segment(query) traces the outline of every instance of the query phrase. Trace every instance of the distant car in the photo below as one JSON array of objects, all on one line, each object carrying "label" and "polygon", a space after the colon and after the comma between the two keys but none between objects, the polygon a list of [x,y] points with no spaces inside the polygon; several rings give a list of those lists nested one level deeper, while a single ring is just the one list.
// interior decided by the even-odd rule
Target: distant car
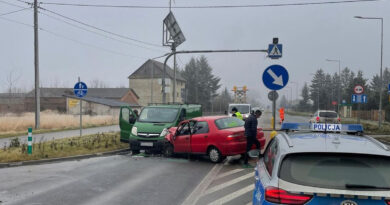
[{"label": "distant car", "polygon": [[[238,155],[246,153],[246,138],[244,134],[244,121],[234,117],[220,116],[208,116],[206,117],[199,117],[189,120],[181,122],[178,127],[173,127],[166,131],[165,135],[166,143],[164,150],[164,154],[167,156],[171,156],[175,153],[186,153],[208,155],[211,161],[215,163],[221,162],[226,156]],[[262,149],[265,144],[265,139],[264,134],[261,128],[258,128],[258,133],[257,137],[261,145]]]},{"label": "distant car", "polygon": [[[313,131],[306,129],[292,132],[295,123],[284,123],[281,128],[287,132],[281,132],[270,141],[265,150],[263,158],[259,160],[255,169],[255,187],[253,195],[253,205],[289,204],[322,205],[390,205],[390,148],[371,137],[362,135],[363,129],[361,125],[331,124],[312,124],[306,123],[306,128],[311,126]],[[300,125],[296,124],[295,128],[302,127],[302,122]]]},{"label": "distant car", "polygon": [[341,120],[337,112],[330,110],[320,110],[316,112],[312,115],[312,117],[309,122],[312,123],[341,123]]},{"label": "distant car", "polygon": [[244,119],[248,118],[251,112],[251,104],[229,104],[228,110],[229,114],[229,116],[232,116],[232,113],[231,112],[233,108],[235,108],[242,114],[243,118]]}]

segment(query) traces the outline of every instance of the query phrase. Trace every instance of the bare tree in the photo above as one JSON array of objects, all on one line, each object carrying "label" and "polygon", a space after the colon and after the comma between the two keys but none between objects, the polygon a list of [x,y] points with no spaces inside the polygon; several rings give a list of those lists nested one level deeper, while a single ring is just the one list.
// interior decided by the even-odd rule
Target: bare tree
[{"label": "bare tree", "polygon": [[17,74],[16,75],[15,70],[11,70],[7,75],[5,81],[7,92],[8,93],[11,95],[13,93],[19,93],[23,90],[21,89],[16,87],[17,83],[21,77],[23,75],[19,74]]},{"label": "bare tree", "polygon": [[88,86],[88,87],[93,88],[107,88],[108,86],[106,83],[101,80],[97,79],[93,79]]}]

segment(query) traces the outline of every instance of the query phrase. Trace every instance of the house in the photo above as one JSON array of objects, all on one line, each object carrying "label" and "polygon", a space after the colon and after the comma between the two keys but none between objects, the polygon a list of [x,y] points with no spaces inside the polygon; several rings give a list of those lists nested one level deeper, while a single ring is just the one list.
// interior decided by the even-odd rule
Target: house
[{"label": "house", "polygon": [[[140,109],[141,106],[137,104],[132,104],[125,102],[120,101],[106,98],[103,98],[86,96],[82,98],[81,97],[82,103],[82,112],[83,114],[92,115],[111,115],[115,117],[119,116],[121,106],[129,106],[133,108],[134,109]],[[65,95],[67,103],[66,102],[67,107],[66,109],[68,114],[79,114],[80,112],[80,103],[79,98],[73,95]]]},{"label": "house", "polygon": [[[66,112],[68,105],[68,96],[74,96],[73,88],[40,88],[40,98],[41,110],[56,110],[62,112]],[[89,88],[88,92],[86,97],[92,97],[112,100],[126,103],[132,105],[138,105],[138,95],[132,89],[124,88]],[[25,111],[30,112],[35,112],[35,90],[33,90],[26,94],[24,101],[25,107]]]},{"label": "house", "polygon": [[[162,83],[164,64],[160,62],[153,60],[149,59],[128,77],[129,81],[129,88],[133,89],[139,97],[139,105],[145,106],[151,103],[162,103]],[[186,81],[178,71],[176,74],[176,90],[174,94],[175,102],[182,103],[183,101],[185,85]],[[172,102],[173,98],[172,82],[174,81],[174,73],[173,69],[166,65],[166,81],[165,79],[166,87],[165,89],[167,102]]]}]

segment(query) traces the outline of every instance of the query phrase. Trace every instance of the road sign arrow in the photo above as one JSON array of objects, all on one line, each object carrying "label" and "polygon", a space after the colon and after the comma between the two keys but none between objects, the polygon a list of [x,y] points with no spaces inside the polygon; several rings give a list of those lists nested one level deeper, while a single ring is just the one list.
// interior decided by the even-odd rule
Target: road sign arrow
[{"label": "road sign arrow", "polygon": [[283,81],[283,77],[282,75],[278,76],[270,69],[266,72],[274,79],[273,84],[275,84],[281,86],[285,85],[284,84]]}]

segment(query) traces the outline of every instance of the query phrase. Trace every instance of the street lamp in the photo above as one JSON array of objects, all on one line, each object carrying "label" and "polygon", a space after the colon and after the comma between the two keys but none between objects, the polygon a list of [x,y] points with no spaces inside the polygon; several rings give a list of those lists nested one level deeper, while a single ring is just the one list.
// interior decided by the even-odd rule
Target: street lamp
[{"label": "street lamp", "polygon": [[338,100],[337,105],[338,103],[337,109],[337,113],[339,113],[340,105],[341,102],[340,101],[341,84],[341,61],[339,60],[326,59],[326,61],[331,62],[338,62],[339,71],[338,88],[338,98],[337,102]]},{"label": "street lamp", "polygon": [[362,19],[379,20],[381,21],[381,58],[380,75],[380,87],[379,94],[380,92],[379,107],[379,119],[378,123],[379,129],[381,129],[382,123],[382,95],[383,79],[382,75],[383,61],[383,18],[381,17],[369,17],[355,16],[354,18]]}]

